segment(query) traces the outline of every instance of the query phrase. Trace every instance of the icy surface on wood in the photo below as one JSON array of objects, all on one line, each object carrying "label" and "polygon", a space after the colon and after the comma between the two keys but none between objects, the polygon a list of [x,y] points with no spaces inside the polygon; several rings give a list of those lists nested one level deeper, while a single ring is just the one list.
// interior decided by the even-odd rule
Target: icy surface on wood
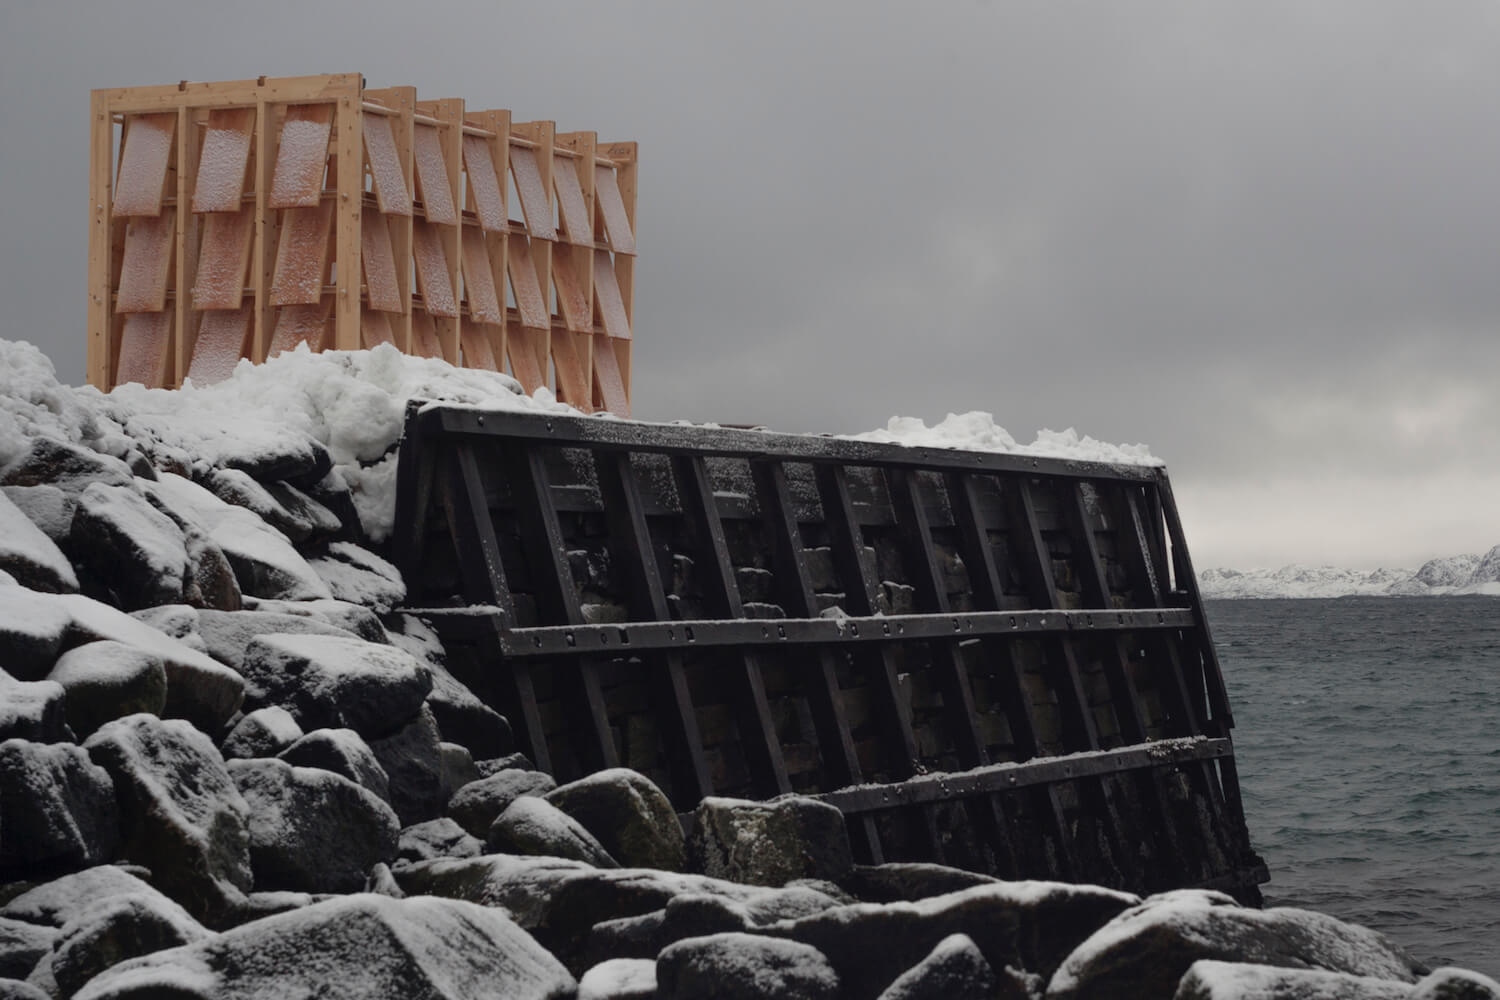
[{"label": "icy surface on wood", "polygon": [[606,251],[596,250],[593,255],[594,281],[594,297],[606,333],[613,337],[629,338],[631,334],[629,322],[610,254]]},{"label": "icy surface on wood", "polygon": [[177,118],[176,112],[129,116],[125,127],[124,148],[116,181],[113,213],[115,217],[138,216],[157,216],[161,212],[162,190],[171,156]]},{"label": "icy surface on wood", "polygon": [[363,117],[363,137],[380,212],[405,216],[413,215],[411,199],[389,118],[383,115],[366,113]]},{"label": "icy surface on wood", "polygon": [[235,212],[217,212],[208,215],[204,221],[202,243],[193,292],[193,306],[197,310],[238,309],[244,292],[246,274],[254,236],[254,208],[248,206]]},{"label": "icy surface on wood", "polygon": [[459,316],[449,271],[443,232],[430,222],[418,220],[413,225],[413,255],[424,306],[429,315],[453,318]]},{"label": "icy surface on wood", "polygon": [[191,206],[192,212],[232,212],[240,209],[255,120],[255,108],[231,108],[210,110],[204,135]]},{"label": "icy surface on wood", "polygon": [[476,322],[499,326],[503,321],[503,314],[500,306],[485,238],[482,233],[471,228],[464,228],[462,236],[462,263],[464,283],[471,317]]},{"label": "icy surface on wood", "polygon": [[328,246],[334,211],[334,204],[329,200],[307,208],[289,209],[284,213],[271,291],[271,305],[312,305],[319,301],[328,272]]},{"label": "icy surface on wood", "polygon": [[130,314],[125,317],[121,336],[119,360],[115,378],[116,384],[138,383],[147,387],[161,387],[164,383],[173,317],[171,312],[164,312]]},{"label": "icy surface on wood", "polygon": [[126,229],[121,273],[115,311],[119,313],[154,312],[164,309],[172,258],[172,244],[175,231],[175,209],[169,206],[160,216],[131,219]]},{"label": "icy surface on wood", "polygon": [[559,154],[554,157],[553,178],[558,197],[563,227],[570,241],[577,243],[593,243],[593,235],[587,202],[584,196],[574,164],[574,158]]},{"label": "icy surface on wood", "polygon": [[576,255],[591,253],[587,248],[576,248],[559,245],[553,249],[552,272],[559,306],[568,330],[583,333],[592,331],[592,318],[589,308],[587,291],[583,275],[576,266]]},{"label": "icy surface on wood", "polygon": [[248,304],[238,309],[209,310],[202,314],[197,338],[194,344],[188,375],[196,384],[206,385],[222,381],[232,375],[240,359],[245,356],[246,340],[249,335],[253,306]]},{"label": "icy surface on wood", "polygon": [[332,301],[325,299],[316,304],[285,306],[278,310],[276,324],[268,350],[268,358],[285,351],[289,351],[301,344],[306,344],[314,350],[323,350],[327,336],[327,323]]},{"label": "icy surface on wood", "polygon": [[549,200],[541,175],[535,152],[527,147],[512,145],[510,152],[511,174],[521,201],[527,228],[533,238],[556,239],[557,234],[552,220]]},{"label": "icy surface on wood", "polygon": [[418,193],[422,201],[427,222],[454,226],[458,221],[445,158],[442,147],[442,136],[435,126],[418,123],[414,128],[414,155]]},{"label": "icy surface on wood", "polygon": [[476,215],[481,228],[486,232],[504,232],[507,228],[507,214],[501,187],[488,140],[480,136],[464,135],[462,144],[464,161],[469,190],[474,202]]},{"label": "icy surface on wood", "polygon": [[595,165],[595,197],[601,213],[609,243],[614,250],[629,253],[635,251],[635,241],[628,217],[618,185],[616,171],[607,167]]},{"label": "icy surface on wood", "polygon": [[268,204],[272,208],[312,207],[319,203],[324,180],[333,112],[333,104],[321,103],[288,106],[280,138]]},{"label": "icy surface on wood", "polygon": [[524,236],[514,235],[509,239],[507,261],[512,290],[522,325],[530,328],[544,330],[550,327],[549,311],[528,241]]},{"label": "icy surface on wood", "polygon": [[361,214],[361,250],[367,288],[369,308],[386,312],[399,313],[403,311],[394,252],[387,220],[378,213],[366,211]]}]

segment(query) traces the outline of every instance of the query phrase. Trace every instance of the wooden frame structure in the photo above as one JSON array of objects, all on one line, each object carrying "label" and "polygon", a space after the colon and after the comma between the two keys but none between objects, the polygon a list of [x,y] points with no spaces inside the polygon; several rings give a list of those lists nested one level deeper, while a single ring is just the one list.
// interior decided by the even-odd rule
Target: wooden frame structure
[{"label": "wooden frame structure", "polygon": [[412,87],[367,89],[360,74],[333,75],[97,90],[92,93],[91,131],[88,382],[104,390],[131,380],[155,387],[222,380],[242,357],[257,362],[296,345],[347,350],[389,343],[406,352],[513,374],[529,393],[546,384],[576,408],[629,415],[635,241],[637,148],[634,142],[599,143],[592,132],[557,133],[553,122],[515,122],[507,110],[470,110],[461,99],[421,101]]},{"label": "wooden frame structure", "polygon": [[706,794],[765,798],[792,791],[819,796],[843,810],[861,860],[933,860],[1012,877],[1066,878],[1144,891],[1211,885],[1254,900],[1267,871],[1248,843],[1229,734],[1233,721],[1168,480],[1164,470],[741,431],[429,407],[410,411],[400,459],[393,556],[409,581],[411,609],[436,625],[456,673],[509,719],[521,749],[561,780],[622,764],[651,775],[684,814]]}]

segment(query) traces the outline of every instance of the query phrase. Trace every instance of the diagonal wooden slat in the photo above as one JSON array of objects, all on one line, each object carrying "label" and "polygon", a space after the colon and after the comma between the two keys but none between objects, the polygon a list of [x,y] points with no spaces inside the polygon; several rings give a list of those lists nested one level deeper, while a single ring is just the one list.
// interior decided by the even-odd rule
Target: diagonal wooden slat
[{"label": "diagonal wooden slat", "polygon": [[328,273],[329,244],[334,215],[334,205],[330,200],[305,208],[287,209],[283,215],[269,302],[274,306],[297,305],[314,305],[320,302]]},{"label": "diagonal wooden slat", "polygon": [[595,335],[591,356],[595,383],[601,397],[604,409],[618,416],[629,417],[630,406],[612,339],[605,335]]},{"label": "diagonal wooden slat", "polygon": [[381,214],[367,210],[361,213],[361,256],[366,284],[369,309],[392,313],[404,312],[394,251],[388,222]]},{"label": "diagonal wooden slat", "polygon": [[176,111],[127,116],[111,214],[116,218],[147,216],[155,217],[161,215],[164,184],[172,157],[177,118]]},{"label": "diagonal wooden slat", "polygon": [[587,412],[592,408],[590,385],[584,359],[579,351],[579,342],[585,338],[563,331],[555,331],[551,337],[552,361],[557,377],[562,399],[569,404]]},{"label": "diagonal wooden slat", "polygon": [[601,165],[595,165],[595,194],[611,248],[618,252],[633,253],[636,247],[633,233],[619,187],[615,170]]},{"label": "diagonal wooden slat", "polygon": [[413,253],[418,281],[425,309],[429,316],[455,318],[459,315],[441,231],[431,222],[416,220],[413,225]]},{"label": "diagonal wooden slat", "polygon": [[494,282],[494,274],[483,233],[470,227],[465,227],[462,233],[462,249],[461,262],[464,284],[470,316],[475,322],[497,326],[503,324],[504,316]]},{"label": "diagonal wooden slat", "polygon": [[317,206],[321,198],[327,163],[334,107],[331,103],[290,105],[287,109],[280,136],[267,207],[275,209],[306,208]]},{"label": "diagonal wooden slat", "polygon": [[577,248],[559,245],[554,250],[552,260],[552,275],[558,303],[566,328],[574,333],[591,333],[593,328],[584,278],[577,267],[577,255],[590,253],[586,248]]},{"label": "diagonal wooden slat", "polygon": [[546,338],[546,332],[521,328],[511,330],[508,335],[507,344],[512,372],[528,396],[546,385],[546,348],[535,343]]},{"label": "diagonal wooden slat", "polygon": [[453,191],[450,184],[446,160],[443,151],[442,135],[436,126],[420,123],[414,125],[413,150],[418,194],[422,202],[425,218],[430,223],[455,226],[458,222]]},{"label": "diagonal wooden slat", "polygon": [[194,213],[219,212],[238,212],[241,207],[255,121],[255,107],[214,109],[209,112],[196,176],[191,208]]},{"label": "diagonal wooden slat", "polygon": [[415,308],[412,313],[412,350],[416,355],[427,358],[445,358],[437,333],[433,317],[423,310]]},{"label": "diagonal wooden slat", "polygon": [[199,310],[234,310],[239,308],[247,285],[245,280],[254,239],[255,210],[252,205],[232,212],[216,212],[208,214],[203,221],[201,246],[193,290],[193,308]]},{"label": "diagonal wooden slat", "polygon": [[328,320],[332,307],[331,297],[325,297],[312,304],[283,306],[278,310],[274,332],[266,356],[273,357],[279,353],[294,349],[298,344],[306,343],[312,351],[323,351],[328,335]]},{"label": "diagonal wooden slat", "polygon": [[462,328],[460,338],[463,363],[465,367],[494,371],[499,370],[492,345],[483,328],[470,323],[465,323]]},{"label": "diagonal wooden slat", "polygon": [[463,157],[469,192],[473,200],[476,217],[482,230],[488,233],[500,233],[508,230],[507,210],[489,143],[483,136],[464,135],[462,145]]},{"label": "diagonal wooden slat", "polygon": [[400,155],[396,144],[389,117],[380,114],[364,113],[362,133],[378,206],[382,213],[407,217],[413,215],[413,208]]},{"label": "diagonal wooden slat", "polygon": [[512,234],[509,238],[507,264],[513,294],[522,325],[532,329],[545,330],[550,326],[549,311],[531,254],[529,242],[524,235]]},{"label": "diagonal wooden slat", "polygon": [[533,238],[552,240],[557,239],[557,232],[552,220],[549,200],[534,150],[526,146],[512,144],[510,151],[510,170],[520,199],[527,230]]},{"label": "diagonal wooden slat", "polygon": [[391,328],[388,314],[372,309],[362,310],[360,318],[361,330],[361,348],[368,350],[382,344],[394,344],[394,336]]},{"label": "diagonal wooden slat", "polygon": [[136,382],[151,388],[164,388],[170,353],[173,311],[135,313],[124,316],[118,364],[114,384]]},{"label": "diagonal wooden slat", "polygon": [[574,164],[574,158],[557,152],[553,159],[553,178],[558,200],[563,229],[569,241],[578,244],[591,244],[594,238],[587,205]]},{"label": "diagonal wooden slat", "polygon": [[187,376],[198,386],[210,385],[224,380],[231,376],[239,361],[246,356],[254,304],[248,304],[236,309],[215,309],[202,312]]},{"label": "diagonal wooden slat", "polygon": [[630,324],[620,291],[619,284],[608,251],[596,250],[593,255],[594,297],[596,308],[600,315],[605,332],[612,337],[627,339],[631,337]]},{"label": "diagonal wooden slat", "polygon": [[160,215],[131,218],[126,227],[120,279],[115,308],[116,313],[159,312],[165,308],[166,296],[173,257],[173,239],[175,232],[175,208],[168,206]]}]

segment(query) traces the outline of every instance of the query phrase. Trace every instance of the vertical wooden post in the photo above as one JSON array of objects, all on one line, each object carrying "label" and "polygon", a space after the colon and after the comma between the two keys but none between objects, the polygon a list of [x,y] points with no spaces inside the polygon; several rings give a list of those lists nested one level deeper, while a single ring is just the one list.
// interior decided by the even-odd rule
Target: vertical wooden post
[{"label": "vertical wooden post", "polygon": [[90,209],[87,344],[86,376],[89,383],[102,390],[109,390],[113,369],[111,353],[112,302],[110,220],[113,130],[109,101],[105,91],[96,90],[91,93],[90,144]]},{"label": "vertical wooden post", "polygon": [[334,346],[340,350],[358,350],[360,345],[361,214],[363,202],[364,163],[361,102],[362,84],[359,75],[355,74],[341,86],[336,105],[334,120],[337,163],[335,225],[336,234],[335,261],[336,274]]},{"label": "vertical wooden post", "polygon": [[274,265],[274,250],[277,232],[276,213],[268,208],[267,201],[275,160],[274,137],[277,133],[272,122],[276,107],[268,101],[263,93],[257,93],[255,105],[255,121],[252,151],[253,169],[255,228],[250,277],[253,295],[253,328],[249,358],[257,365],[266,359],[274,326],[269,294]]},{"label": "vertical wooden post", "polygon": [[[631,340],[616,339],[613,344],[628,402],[633,398],[631,390],[631,358],[636,327],[633,309],[633,289],[635,250],[633,246],[629,251],[615,251],[613,255],[614,268],[622,299],[632,332]],[[637,142],[614,142],[603,147],[603,154],[615,164],[616,179],[632,233],[638,235],[636,206],[638,149]]]}]

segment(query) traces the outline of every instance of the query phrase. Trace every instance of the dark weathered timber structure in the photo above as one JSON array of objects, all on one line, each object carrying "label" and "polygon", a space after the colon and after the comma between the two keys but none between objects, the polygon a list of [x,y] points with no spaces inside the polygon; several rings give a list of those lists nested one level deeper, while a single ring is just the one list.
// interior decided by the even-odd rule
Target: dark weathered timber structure
[{"label": "dark weathered timber structure", "polygon": [[1010,877],[1062,878],[1146,891],[1193,885],[1219,887],[1254,900],[1267,872],[1248,842],[1230,738],[1233,721],[1167,476],[1161,468],[886,445],[830,438],[431,406],[410,411],[400,462],[394,555],[410,585],[409,605],[438,628],[457,674],[511,720],[521,749],[561,780],[622,764],[656,779],[683,813],[708,794],[766,798],[793,791],[820,797],[843,810],[860,860],[931,860]]}]

